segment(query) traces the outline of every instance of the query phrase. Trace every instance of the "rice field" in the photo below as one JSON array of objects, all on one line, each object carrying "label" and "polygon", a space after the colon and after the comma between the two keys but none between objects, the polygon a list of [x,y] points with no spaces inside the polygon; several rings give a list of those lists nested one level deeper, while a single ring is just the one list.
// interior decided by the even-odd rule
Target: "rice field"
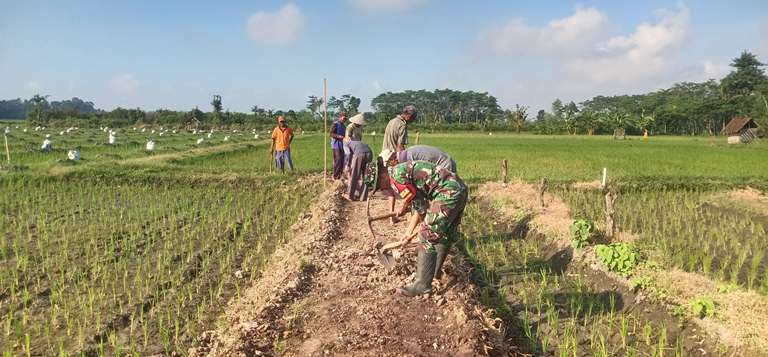
[{"label": "rice field", "polygon": [[[179,128],[118,128],[110,145],[110,128],[23,130],[23,124],[8,135],[11,161],[0,173],[0,348],[4,356],[48,356],[185,354],[203,328],[211,328],[225,303],[258,278],[260,269],[273,250],[290,236],[286,229],[301,216],[323,185],[316,175],[323,170],[324,134],[297,135],[291,149],[297,172],[286,175],[271,172],[268,133],[249,130],[190,130]],[[606,137],[546,136],[463,133],[439,134],[421,133],[419,143],[437,146],[454,155],[464,181],[475,183],[500,180],[500,160],[509,160],[509,177],[536,183],[543,177],[555,183],[552,191],[566,201],[575,217],[601,222],[603,198],[599,191],[568,188],[567,182],[598,180],[603,167],[608,167],[612,182],[620,191],[617,210],[618,229],[637,235],[636,248],[658,259],[660,267],[676,267],[763,294],[768,294],[768,220],[765,215],[719,204],[713,197],[731,188],[748,184],[763,190],[768,176],[767,144],[728,146],[718,138],[659,138],[616,141]],[[566,272],[562,254],[542,237],[526,235],[524,211],[516,221],[507,223],[481,201],[469,204],[463,223],[462,256],[471,261],[487,306],[498,310],[516,343],[535,355],[582,356],[641,356],[686,355],[697,347],[689,333],[664,311],[634,309],[632,292],[606,290],[604,280],[584,272]],[[367,133],[364,139],[378,153],[382,134]],[[79,149],[81,161],[67,161],[68,150]],[[46,135],[51,135],[52,151],[40,150]],[[150,139],[156,146],[147,151]]]},{"label": "rice field", "polygon": [[[724,206],[717,201],[717,190],[694,188],[684,189],[633,189],[622,192],[617,202],[616,213],[619,229],[639,235],[637,245],[649,251],[661,253],[666,263],[688,271],[700,273],[727,283],[734,284],[768,295],[768,260],[765,256],[768,251],[768,217],[734,206]],[[564,190],[561,194],[573,209],[576,216],[599,222],[602,218],[602,195],[599,191],[577,190]]]},{"label": "rice field", "polygon": [[631,294],[609,288],[609,283],[598,276],[569,269],[570,257],[565,251],[558,251],[546,237],[530,234],[524,228],[525,218],[503,224],[501,217],[487,211],[494,210],[478,202],[468,206],[462,223],[463,239],[462,249],[477,268],[476,274],[482,290],[486,305],[494,308],[502,318],[509,333],[522,351],[533,355],[576,356],[683,356],[694,350],[695,338],[683,330],[676,319],[665,314],[662,309],[637,308]]}]

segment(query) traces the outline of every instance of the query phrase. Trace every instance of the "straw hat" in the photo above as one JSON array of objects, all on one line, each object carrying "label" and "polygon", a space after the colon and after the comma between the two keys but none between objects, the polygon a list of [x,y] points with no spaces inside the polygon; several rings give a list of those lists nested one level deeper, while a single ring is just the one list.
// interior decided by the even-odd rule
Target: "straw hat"
[{"label": "straw hat", "polygon": [[383,161],[386,164],[395,153],[394,151],[387,149],[383,149],[379,156]]},{"label": "straw hat", "polygon": [[366,125],[366,122],[363,114],[362,113],[358,113],[350,118],[349,121],[355,124],[362,126]]}]

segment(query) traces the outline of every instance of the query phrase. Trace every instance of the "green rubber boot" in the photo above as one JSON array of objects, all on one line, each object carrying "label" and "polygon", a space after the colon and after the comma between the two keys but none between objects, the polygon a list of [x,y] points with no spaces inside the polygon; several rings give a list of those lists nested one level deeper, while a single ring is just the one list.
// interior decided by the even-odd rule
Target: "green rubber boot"
[{"label": "green rubber boot", "polygon": [[451,246],[450,244],[445,244],[441,243],[434,245],[436,252],[436,265],[434,275],[434,279],[439,280],[443,276],[442,267],[444,262],[450,250]]},{"label": "green rubber boot", "polygon": [[432,281],[434,277],[437,257],[437,253],[434,251],[429,252],[421,249],[418,251],[417,262],[416,279],[413,284],[399,288],[397,293],[411,297],[419,295],[432,293]]}]

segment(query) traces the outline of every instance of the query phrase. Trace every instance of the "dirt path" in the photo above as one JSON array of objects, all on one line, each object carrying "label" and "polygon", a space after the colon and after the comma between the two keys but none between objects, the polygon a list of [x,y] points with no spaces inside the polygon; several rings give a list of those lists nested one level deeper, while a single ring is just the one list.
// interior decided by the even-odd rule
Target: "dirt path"
[{"label": "dirt path", "polygon": [[[397,267],[391,273],[385,270],[371,253],[372,238],[366,228],[365,204],[361,202],[340,202],[337,191],[323,193],[312,211],[312,218],[307,217],[294,228],[297,235],[274,255],[262,278],[227,309],[222,326],[219,330],[206,332],[201,338],[201,346],[190,351],[192,356],[246,356],[269,355],[306,356],[338,355],[367,356],[439,355],[443,356],[508,355],[513,353],[507,347],[497,326],[500,322],[484,312],[477,301],[477,289],[469,282],[469,266],[450,258],[445,265],[446,275],[435,286],[436,293],[429,297],[407,298],[394,295],[393,290],[410,279],[415,265],[414,252],[408,251],[399,258]],[[392,241],[405,230],[405,222],[394,227],[388,222],[376,222],[373,228],[381,240]],[[371,202],[371,214],[386,213],[386,201],[377,198]]]}]

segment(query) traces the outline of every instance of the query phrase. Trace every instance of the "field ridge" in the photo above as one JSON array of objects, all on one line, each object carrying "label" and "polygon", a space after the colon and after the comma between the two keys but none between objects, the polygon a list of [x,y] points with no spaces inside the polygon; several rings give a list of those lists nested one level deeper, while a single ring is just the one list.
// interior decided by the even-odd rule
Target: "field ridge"
[{"label": "field ridge", "polygon": [[[339,187],[333,187],[323,193],[310,211],[312,216],[307,216],[293,228],[291,232],[303,232],[293,238],[275,253],[261,279],[238,298],[231,302],[224,315],[220,329],[203,333],[199,346],[190,350],[191,356],[313,355],[397,356],[402,355],[508,355],[516,353],[505,343],[499,320],[495,319],[477,302],[477,290],[469,278],[469,268],[460,258],[446,262],[446,277],[435,285],[437,293],[432,296],[412,299],[394,295],[393,289],[408,279],[413,263],[413,252],[405,252],[392,272],[388,272],[376,262],[370,251],[372,239],[364,230],[365,204],[361,202],[342,202],[338,199]],[[393,232],[388,223],[374,223],[374,230],[388,240],[393,240],[405,228],[403,221]],[[372,200],[372,212],[385,209],[385,200]]]}]

